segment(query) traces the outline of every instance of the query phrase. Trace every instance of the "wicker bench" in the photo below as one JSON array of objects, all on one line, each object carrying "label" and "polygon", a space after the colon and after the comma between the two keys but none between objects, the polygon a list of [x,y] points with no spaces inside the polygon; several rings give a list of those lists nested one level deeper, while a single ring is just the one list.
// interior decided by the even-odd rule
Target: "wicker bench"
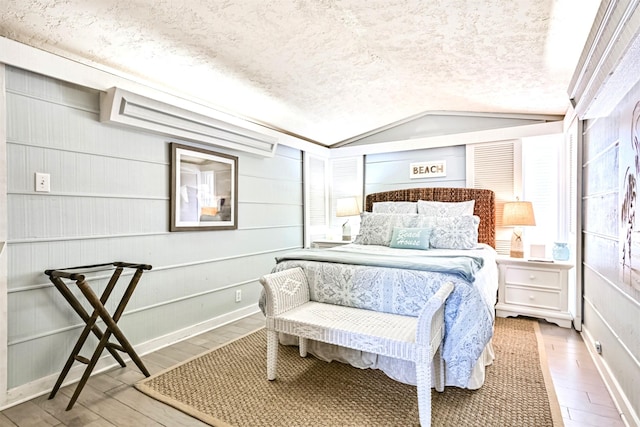
[{"label": "wicker bench", "polygon": [[264,275],[260,280],[265,289],[266,297],[267,361],[267,380],[276,380],[278,349],[278,332],[299,337],[299,350],[302,358],[307,355],[307,338],[358,350],[415,362],[416,369],[418,404],[421,425],[429,427],[431,419],[431,372],[433,360],[436,356],[439,369],[435,369],[435,389],[440,392],[444,390],[444,363],[439,350],[444,334],[444,303],[453,289],[453,284],[447,283],[431,297],[418,317],[413,317],[310,301],[307,279],[301,267]]}]

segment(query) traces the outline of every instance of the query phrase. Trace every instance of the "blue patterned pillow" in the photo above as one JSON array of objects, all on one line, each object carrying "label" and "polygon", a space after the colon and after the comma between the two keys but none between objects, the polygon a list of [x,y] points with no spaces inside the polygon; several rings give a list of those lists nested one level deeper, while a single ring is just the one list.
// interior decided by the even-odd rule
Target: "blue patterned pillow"
[{"label": "blue patterned pillow", "polygon": [[389,246],[392,248],[411,249],[419,249],[424,250],[429,249],[431,229],[429,228],[403,228],[395,227],[392,234],[392,238]]},{"label": "blue patterned pillow", "polygon": [[476,248],[478,240],[478,228],[480,220],[479,216],[463,215],[465,216],[445,217],[436,218],[436,223],[430,237],[430,243],[433,248],[446,249],[471,249]]}]

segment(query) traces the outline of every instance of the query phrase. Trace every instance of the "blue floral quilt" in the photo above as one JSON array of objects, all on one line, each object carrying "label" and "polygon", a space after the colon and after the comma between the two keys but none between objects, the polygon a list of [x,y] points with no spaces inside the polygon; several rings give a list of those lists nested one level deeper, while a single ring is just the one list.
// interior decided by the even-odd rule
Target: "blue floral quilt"
[{"label": "blue floral quilt", "polygon": [[[487,303],[487,299],[476,285],[474,278],[475,272],[482,267],[482,257],[479,262],[475,255],[457,251],[459,258],[452,263],[456,269],[449,271],[440,267],[451,258],[452,254],[445,251],[420,251],[358,245],[348,245],[323,251],[296,251],[279,258],[274,272],[300,266],[305,272],[309,282],[311,299],[315,301],[412,316],[417,316],[425,303],[445,282],[454,282],[454,289],[445,306],[445,335],[442,352],[447,368],[447,385],[466,387],[474,366],[493,334],[493,305]],[[404,253],[427,259],[422,267],[403,268],[390,266],[389,262],[383,262],[384,254],[394,257]],[[314,252],[311,258],[304,256],[305,252]],[[441,266],[430,272],[429,265]],[[321,252],[328,253],[324,261]],[[358,264],[357,257],[363,259],[362,264]],[[463,266],[464,274],[460,273],[459,266]],[[375,259],[383,260],[376,265]]]}]

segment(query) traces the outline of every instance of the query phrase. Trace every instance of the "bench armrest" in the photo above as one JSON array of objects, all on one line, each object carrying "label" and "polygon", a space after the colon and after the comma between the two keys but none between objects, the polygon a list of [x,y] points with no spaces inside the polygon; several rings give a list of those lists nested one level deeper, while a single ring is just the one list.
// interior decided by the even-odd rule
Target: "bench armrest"
[{"label": "bench armrest", "polygon": [[260,278],[260,282],[264,287],[266,296],[265,313],[267,317],[271,317],[276,316],[298,306],[310,301],[309,286],[305,275],[303,271],[299,266],[295,268],[289,269],[265,275]]},{"label": "bench armrest", "polygon": [[454,289],[454,284],[451,282],[446,282],[427,302],[425,306],[419,314],[416,336],[416,342],[428,345],[430,341],[442,339],[442,335],[439,337],[434,336],[434,333],[444,334],[444,307],[446,300]]}]

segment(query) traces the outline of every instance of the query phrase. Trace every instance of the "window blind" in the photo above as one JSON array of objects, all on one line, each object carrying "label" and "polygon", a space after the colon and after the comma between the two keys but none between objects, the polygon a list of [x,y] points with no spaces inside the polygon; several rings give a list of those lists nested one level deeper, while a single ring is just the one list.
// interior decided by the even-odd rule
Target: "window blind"
[{"label": "window blind", "polygon": [[511,229],[502,228],[502,218],[504,203],[513,200],[516,192],[516,178],[519,172],[516,166],[517,149],[516,145],[517,141],[510,140],[496,142],[468,145],[467,150],[468,176],[468,186],[480,189],[489,189],[494,191],[496,198],[496,251],[501,254],[508,254],[510,250]]},{"label": "window blind", "polygon": [[360,155],[356,157],[349,157],[332,159],[330,163],[331,165],[331,211],[332,225],[341,225],[345,220],[338,220],[335,215],[336,205],[336,201],[340,198],[356,196],[360,207],[362,209],[363,168],[363,159]]}]

